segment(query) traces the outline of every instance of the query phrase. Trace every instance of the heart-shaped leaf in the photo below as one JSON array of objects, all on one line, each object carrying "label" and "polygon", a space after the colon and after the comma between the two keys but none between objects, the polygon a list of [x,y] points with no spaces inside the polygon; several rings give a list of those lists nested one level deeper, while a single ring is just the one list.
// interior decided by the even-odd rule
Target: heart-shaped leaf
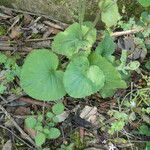
[{"label": "heart-shaped leaf", "polygon": [[62,114],[65,108],[63,104],[64,103],[58,103],[56,104],[52,107],[52,109],[53,113],[57,115],[61,114],[61,112]]},{"label": "heart-shaped leaf", "polygon": [[101,17],[102,21],[106,24],[107,27],[109,27],[113,26],[117,24],[118,20],[120,20],[121,17],[118,11],[118,9],[117,2],[113,0],[101,0],[99,3],[99,7],[101,11]]},{"label": "heart-shaped leaf", "polygon": [[23,66],[21,73],[21,85],[25,92],[32,97],[36,99],[47,101],[56,100],[62,98],[66,93],[64,88],[62,78],[63,80],[63,72],[58,70],[56,70],[58,66],[59,60],[58,62],[58,57],[53,53],[47,50],[43,49],[44,50],[36,50],[31,52],[27,57]]},{"label": "heart-shaped leaf", "polygon": [[97,65],[103,72],[105,76],[105,82],[104,87],[100,90],[100,94],[105,98],[106,97],[113,96],[109,94],[111,93],[112,95],[116,89],[121,88],[126,88],[126,83],[122,80],[120,75],[119,73],[113,65],[105,58],[95,53],[94,53],[89,56],[90,63],[93,65]]},{"label": "heart-shaped leaf", "polygon": [[35,118],[31,116],[31,117],[26,118],[25,120],[25,124],[27,128],[32,128],[32,130],[35,126],[37,122]]},{"label": "heart-shaped leaf", "polygon": [[76,53],[81,49],[86,50],[86,49],[90,49],[96,40],[96,29],[93,28],[87,35],[84,39],[83,37],[89,30],[92,26],[90,23],[86,23],[86,24],[82,26],[82,30],[80,29],[80,25],[77,23],[75,23],[71,25],[63,32],[61,32],[56,35],[52,44],[52,50],[59,54],[61,54],[67,56],[68,58],[72,57],[72,55]]},{"label": "heart-shaped leaf", "polygon": [[103,73],[99,67],[95,65],[90,65],[88,60],[87,57],[83,56],[77,56],[79,57],[74,57],[68,66],[64,75],[64,84],[65,88],[69,95],[75,98],[80,98],[88,96],[96,92],[101,89],[104,85],[105,77]]}]

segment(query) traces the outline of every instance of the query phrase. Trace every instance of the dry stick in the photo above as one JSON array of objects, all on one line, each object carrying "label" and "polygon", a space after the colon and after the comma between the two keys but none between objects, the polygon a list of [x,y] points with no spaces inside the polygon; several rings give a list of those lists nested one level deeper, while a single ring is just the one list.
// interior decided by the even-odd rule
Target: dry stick
[{"label": "dry stick", "polygon": [[112,33],[112,35],[110,36],[117,37],[125,35],[134,34],[142,31],[146,29],[145,28],[141,28],[139,29],[133,29],[119,32]]},{"label": "dry stick", "polygon": [[8,131],[12,134],[18,139],[26,145],[31,148],[34,149],[32,146],[27,143],[13,132],[8,128],[2,125],[0,125],[0,128],[2,128]]},{"label": "dry stick", "polygon": [[37,105],[44,107],[51,107],[51,105],[47,103],[42,102],[29,98],[22,97],[17,100],[20,101],[32,104]]},{"label": "dry stick", "polygon": [[39,149],[36,145],[34,141],[30,138],[30,136],[25,133],[22,129],[15,121],[11,116],[1,104],[0,107],[0,108],[2,111],[6,116],[13,124],[23,137],[27,140],[35,147],[38,149]]},{"label": "dry stick", "polygon": [[55,37],[48,37],[50,38],[45,38],[33,39],[28,39],[24,41],[26,42],[33,42],[46,41],[51,40]]},{"label": "dry stick", "polygon": [[65,29],[61,26],[57,24],[55,24],[49,21],[44,21],[43,23],[47,25],[56,29],[63,30]]},{"label": "dry stick", "polygon": [[0,95],[0,99],[4,101],[4,103],[7,103],[7,101],[4,97]]}]

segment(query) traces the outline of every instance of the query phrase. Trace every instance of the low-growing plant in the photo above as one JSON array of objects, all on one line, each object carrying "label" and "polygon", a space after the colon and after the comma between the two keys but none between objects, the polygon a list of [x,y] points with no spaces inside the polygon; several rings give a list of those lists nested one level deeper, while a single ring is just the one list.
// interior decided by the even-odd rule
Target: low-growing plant
[{"label": "low-growing plant", "polygon": [[7,88],[7,84],[13,82],[16,77],[20,78],[18,77],[20,77],[20,74],[21,68],[17,65],[16,60],[20,57],[16,56],[7,56],[4,54],[0,52],[0,65],[1,67],[0,72],[1,70],[0,75],[0,94],[1,94],[5,93]]},{"label": "low-growing plant", "polygon": [[31,116],[27,118],[26,118],[25,122],[25,126],[34,130],[35,130],[36,134],[36,136],[34,137],[36,145],[40,147],[45,143],[46,139],[51,139],[49,140],[57,139],[61,134],[60,130],[55,126],[60,122],[58,115],[60,115],[64,110],[64,106],[61,102],[54,104],[51,111],[49,110],[47,113],[43,115],[44,114],[39,113],[37,117]]},{"label": "low-growing plant", "polygon": [[[71,25],[64,31],[57,34],[54,38],[52,45],[52,50],[43,49],[37,50],[32,51],[27,57],[24,63],[21,74],[21,86],[27,94],[34,98],[45,101],[51,101],[60,99],[67,94],[72,97],[77,98],[82,98],[98,92],[103,98],[108,97],[113,95],[115,91],[119,88],[126,88],[127,86],[125,82],[122,78],[120,74],[122,72],[126,74],[130,71],[137,69],[139,66],[139,62],[136,61],[126,64],[126,60],[127,56],[124,49],[122,52],[121,62],[120,62],[119,66],[114,65],[115,59],[116,59],[113,55],[116,45],[113,38],[111,36],[111,28],[116,26],[121,17],[118,10],[117,2],[113,0],[103,0],[99,2],[99,6],[100,10],[97,15],[94,22],[84,22],[85,6],[85,0],[79,0],[80,7],[79,10],[79,23],[76,22]],[[95,27],[99,19],[99,15],[106,26],[106,31],[102,40],[98,45],[94,52],[92,47],[96,40],[97,31],[96,31]],[[146,12],[142,16],[142,21],[144,22],[140,27],[148,26],[148,15]],[[69,60],[63,64],[59,62],[59,58],[56,54],[65,56]],[[140,4],[146,7],[150,4],[149,3],[139,0]]]},{"label": "low-growing plant", "polygon": [[[71,25],[63,32],[58,33],[54,38],[52,45],[52,51],[44,49],[32,51],[27,57],[23,66],[21,76],[21,85],[25,92],[32,97],[37,99],[46,101],[57,100],[68,94],[72,97],[77,98],[82,98],[90,95],[99,91],[102,97],[107,97],[112,95],[116,89],[121,88],[126,88],[126,83],[122,79],[120,74],[112,63],[114,59],[112,55],[115,49],[115,44],[112,37],[107,32],[102,42],[97,47],[95,52],[92,52],[92,47],[96,40],[96,31],[95,26],[97,21],[93,24],[90,22],[83,22],[83,17],[84,16],[80,15],[79,23],[74,23]],[[105,1],[100,1],[99,5],[101,12],[102,21],[106,24],[107,27],[111,27],[117,24],[117,21],[121,18],[118,11],[117,2],[110,0]],[[59,63],[59,58],[55,53],[66,56],[69,60],[66,66],[62,68],[62,64]]]},{"label": "low-growing plant", "polygon": [[67,146],[63,144],[64,145],[60,145],[62,146],[56,150],[73,150],[74,144],[72,143],[68,145]]},{"label": "low-growing plant", "polygon": [[108,112],[110,113],[109,114],[114,117],[115,121],[111,123],[111,126],[108,132],[110,132],[108,133],[113,135],[116,131],[117,132],[123,130],[123,129],[128,121],[129,118],[127,114],[126,113],[113,110]]},{"label": "low-growing plant", "polygon": [[[139,133],[142,135],[150,136],[150,129],[146,124],[142,124],[144,125],[141,125],[139,129]],[[150,142],[148,142],[150,141],[146,142],[146,146],[145,150],[149,150],[150,148]]]}]

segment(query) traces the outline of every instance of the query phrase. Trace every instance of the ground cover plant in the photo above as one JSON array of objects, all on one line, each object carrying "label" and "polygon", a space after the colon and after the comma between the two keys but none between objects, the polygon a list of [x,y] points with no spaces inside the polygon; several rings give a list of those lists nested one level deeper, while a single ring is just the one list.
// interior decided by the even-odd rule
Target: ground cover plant
[{"label": "ground cover plant", "polygon": [[[1,142],[2,148],[5,150],[7,146],[20,149],[40,149],[47,150],[52,149],[57,150],[71,150],[75,149],[79,150],[100,149],[113,150],[117,149],[122,150],[130,149],[145,150],[150,150],[150,86],[150,78],[149,74],[150,64],[149,58],[150,40],[150,0],[139,0],[135,2],[144,10],[140,15],[140,18],[133,17],[126,20],[125,12],[126,8],[120,12],[117,1],[111,0],[100,0],[98,4],[98,10],[95,14],[95,18],[94,22],[89,21],[84,19],[86,8],[86,0],[79,0],[79,7],[78,20],[70,25],[65,24],[61,25],[51,23],[51,28],[45,27],[41,22],[47,22],[39,17],[35,19],[29,15],[19,14],[11,20],[9,14],[2,14],[2,20],[7,23],[0,25],[0,34],[3,44],[0,50],[7,50],[7,52],[0,52],[0,97],[1,101],[0,109],[2,110],[1,123],[2,132]],[[5,137],[9,131],[13,138],[6,142]],[[98,29],[98,24],[100,21],[104,24],[102,29]],[[8,22],[13,20],[13,25],[7,29]],[[22,136],[18,138],[17,131],[13,130],[15,126]],[[18,43],[16,51],[12,46]],[[13,16],[15,11],[11,9]],[[41,19],[40,24],[36,23]],[[6,118],[12,123],[9,124]],[[48,36],[45,40],[43,36]],[[31,47],[27,51],[27,46]],[[4,12],[5,8],[1,8]],[[9,35],[10,41],[7,39]],[[19,53],[15,52],[21,50]]]}]

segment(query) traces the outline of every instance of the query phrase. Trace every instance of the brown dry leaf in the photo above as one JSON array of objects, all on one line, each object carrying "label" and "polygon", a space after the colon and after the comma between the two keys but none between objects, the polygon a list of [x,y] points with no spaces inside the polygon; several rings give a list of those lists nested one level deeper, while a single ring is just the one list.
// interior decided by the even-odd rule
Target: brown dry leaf
[{"label": "brown dry leaf", "polygon": [[61,32],[61,31],[57,29],[53,29],[53,30],[52,34],[56,35],[57,34],[60,32]]},{"label": "brown dry leaf", "polygon": [[28,14],[24,14],[24,17],[23,22],[25,26],[30,24],[33,18],[29,15]]},{"label": "brown dry leaf", "polygon": [[13,114],[17,115],[21,115],[22,116],[31,114],[30,113],[30,108],[28,107],[18,107],[15,111],[15,113]]},{"label": "brown dry leaf", "polygon": [[11,140],[8,140],[4,145],[2,149],[3,150],[12,150],[12,144]]},{"label": "brown dry leaf", "polygon": [[22,32],[21,31],[20,26],[17,26],[13,27],[9,36],[12,38],[10,39],[17,39],[21,36]]}]

